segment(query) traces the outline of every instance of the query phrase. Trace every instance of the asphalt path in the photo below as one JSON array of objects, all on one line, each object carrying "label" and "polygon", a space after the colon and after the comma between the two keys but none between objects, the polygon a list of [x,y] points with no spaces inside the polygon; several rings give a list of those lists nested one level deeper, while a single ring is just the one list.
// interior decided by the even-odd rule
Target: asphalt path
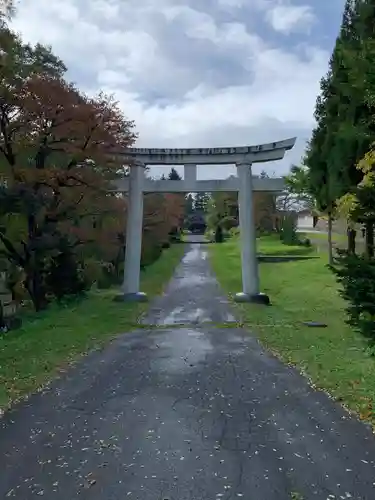
[{"label": "asphalt path", "polygon": [[0,498],[72,500],[76,498],[96,500],[206,500],[210,499],[282,500],[375,499],[375,441],[370,429],[350,416],[324,393],[315,391],[294,369],[284,365],[262,348],[252,334],[237,327],[229,304],[210,270],[205,245],[187,245],[186,253],[165,293],[153,303],[139,330],[121,335],[103,350],[89,354],[75,367],[45,390],[18,405],[0,421]]}]

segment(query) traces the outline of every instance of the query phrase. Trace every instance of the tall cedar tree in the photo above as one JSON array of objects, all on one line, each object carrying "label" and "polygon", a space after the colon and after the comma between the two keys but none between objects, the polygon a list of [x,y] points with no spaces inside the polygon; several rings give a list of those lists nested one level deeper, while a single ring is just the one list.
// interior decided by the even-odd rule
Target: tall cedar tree
[{"label": "tall cedar tree", "polygon": [[355,139],[354,145],[357,145],[356,166],[356,177],[353,175],[353,185],[348,192],[347,199],[355,202],[349,205],[349,213],[354,222],[360,222],[366,225],[366,252],[368,257],[374,256],[375,190],[375,164],[374,159],[375,123],[374,119],[375,113],[375,71],[373,62],[375,58],[375,33],[374,29],[375,11],[375,1],[365,0],[358,3],[357,10],[358,14],[355,21],[358,42],[356,51],[352,50],[350,57],[352,68],[350,84],[359,102],[361,98],[361,105],[357,107],[356,112],[355,133],[351,134]]},{"label": "tall cedar tree", "polygon": [[[363,25],[364,16],[362,2],[358,0],[347,0],[340,31],[330,62],[328,74],[321,80],[321,96],[318,97],[315,114],[317,123],[305,159],[305,163],[309,169],[309,175],[311,182],[311,190],[316,198],[319,209],[327,211],[330,229],[334,210],[336,206],[336,200],[355,187],[363,179],[363,173],[356,167],[374,139],[375,128],[371,120],[375,110],[365,99],[365,75],[368,70],[367,64],[363,60],[363,48],[365,37],[371,35],[368,29],[366,34]],[[349,234],[348,249],[353,251],[353,229]],[[332,261],[332,252],[329,259]]]}]

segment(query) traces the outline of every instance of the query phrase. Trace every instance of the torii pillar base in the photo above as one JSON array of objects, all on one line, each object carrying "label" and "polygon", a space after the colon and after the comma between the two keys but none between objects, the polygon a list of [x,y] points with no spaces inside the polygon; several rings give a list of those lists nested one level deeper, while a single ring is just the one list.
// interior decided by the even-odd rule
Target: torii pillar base
[{"label": "torii pillar base", "polygon": [[134,293],[128,293],[120,294],[114,297],[114,301],[117,302],[128,302],[132,303],[137,302],[147,302],[148,298],[146,294],[142,292],[136,292]]},{"label": "torii pillar base", "polygon": [[263,305],[267,305],[267,306],[271,304],[269,296],[263,293],[253,294],[249,294],[241,292],[236,294],[234,298],[235,302],[240,303],[250,303]]}]

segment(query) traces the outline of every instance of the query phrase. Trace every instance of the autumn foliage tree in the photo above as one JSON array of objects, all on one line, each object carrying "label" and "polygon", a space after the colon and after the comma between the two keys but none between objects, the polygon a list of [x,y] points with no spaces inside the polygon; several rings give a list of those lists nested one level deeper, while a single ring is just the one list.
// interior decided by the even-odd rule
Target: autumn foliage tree
[{"label": "autumn foliage tree", "polygon": [[[16,97],[14,103],[16,111],[11,117],[3,109],[2,151],[7,163],[8,188],[4,193],[4,204],[16,206],[15,211],[25,216],[25,229],[19,241],[13,242],[6,236],[6,230],[0,231],[0,236],[9,258],[25,271],[25,285],[37,309],[44,307],[46,300],[43,273],[48,265],[46,259],[51,258],[53,266],[55,249],[64,249],[58,257],[65,267],[69,259],[74,262],[73,249],[86,241],[90,234],[81,222],[85,218],[93,219],[104,210],[107,202],[113,195],[107,194],[111,183],[123,170],[119,157],[114,154],[116,150],[127,147],[134,141],[133,124],[125,120],[116,104],[111,98],[101,95],[96,99],[88,98],[62,79],[45,75],[35,75],[26,82],[22,90]],[[66,258],[62,259],[62,252]]]},{"label": "autumn foliage tree", "polygon": [[144,213],[143,238],[142,257],[142,265],[146,265],[154,260],[159,256],[163,248],[169,243],[171,230],[179,225],[183,217],[184,211],[184,198],[177,194],[169,193],[165,194],[155,193],[145,194]]},{"label": "autumn foliage tree", "polygon": [[[14,268],[21,272],[23,283],[37,311],[46,307],[50,294],[60,299],[65,295],[80,293],[97,279],[87,271],[106,269],[119,279],[124,255],[126,222],[126,199],[110,191],[113,182],[120,176],[126,175],[131,164],[119,153],[132,145],[136,137],[134,123],[126,118],[113,97],[100,93],[95,97],[86,96],[64,78],[65,65],[47,49],[39,45],[32,47],[25,44],[5,26],[0,35],[3,70],[0,77],[0,176],[2,180],[0,191],[0,255]],[[163,196],[161,201],[146,203],[145,220],[145,232],[152,228],[148,242],[151,247],[166,238],[178,211],[169,196]]]}]

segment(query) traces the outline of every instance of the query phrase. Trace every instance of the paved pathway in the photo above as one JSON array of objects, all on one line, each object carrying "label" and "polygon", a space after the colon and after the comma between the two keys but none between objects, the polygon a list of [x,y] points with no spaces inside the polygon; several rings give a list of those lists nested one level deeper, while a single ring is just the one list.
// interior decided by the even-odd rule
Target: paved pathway
[{"label": "paved pathway", "polygon": [[[205,246],[190,246],[165,295],[156,301],[144,323],[158,326],[123,335],[101,352],[91,354],[76,368],[46,391],[36,395],[4,417],[0,426],[0,498],[72,500],[76,498],[96,500],[167,500],[241,499],[252,500],[375,499],[375,442],[371,433],[365,426],[351,418],[324,394],[313,391],[302,377],[265,352],[253,337],[235,326],[230,308],[209,269]],[[229,325],[215,326],[211,321]]]}]

